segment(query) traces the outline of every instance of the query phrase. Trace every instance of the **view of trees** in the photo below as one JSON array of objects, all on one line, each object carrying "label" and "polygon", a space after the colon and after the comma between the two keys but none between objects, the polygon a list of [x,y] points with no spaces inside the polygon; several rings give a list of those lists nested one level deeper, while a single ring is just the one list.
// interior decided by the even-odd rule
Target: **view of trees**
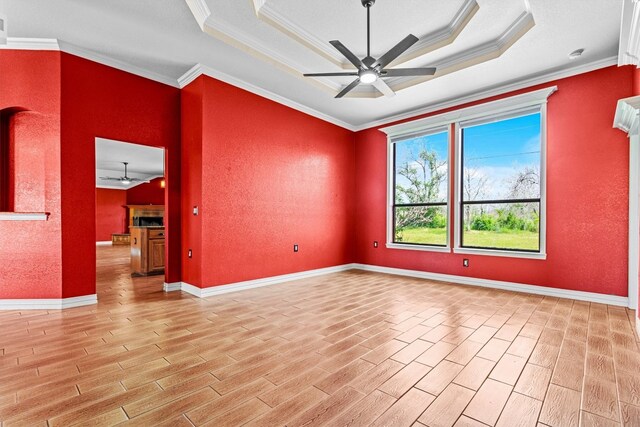
[{"label": "view of trees", "polygon": [[[405,204],[442,203],[442,206],[414,207],[397,207],[395,213],[395,235],[396,241],[419,243],[434,243],[427,241],[414,241],[419,236],[414,230],[421,229],[445,229],[447,224],[446,209],[446,194],[441,194],[448,178],[448,169],[446,160],[438,159],[438,153],[423,144],[417,153],[412,152],[401,164],[396,165],[396,174],[405,179],[397,179],[396,186],[396,203]],[[539,221],[539,202],[517,202],[512,203],[478,204],[464,205],[462,221],[465,232],[470,231],[500,233],[519,232],[538,233]],[[526,166],[514,169],[512,175],[498,183],[484,173],[483,168],[476,168],[465,165],[462,188],[464,201],[477,201],[486,200],[496,184],[504,193],[498,198],[503,200],[530,199],[539,198],[540,184],[540,173],[538,167]],[[492,247],[492,243],[487,243],[486,247]],[[422,238],[429,238],[427,233]]]}]

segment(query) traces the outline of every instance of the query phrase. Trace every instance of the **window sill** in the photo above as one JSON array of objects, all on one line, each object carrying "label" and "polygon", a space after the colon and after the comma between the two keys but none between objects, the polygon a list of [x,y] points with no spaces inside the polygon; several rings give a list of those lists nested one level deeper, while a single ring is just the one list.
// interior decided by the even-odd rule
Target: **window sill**
[{"label": "window sill", "polygon": [[47,221],[48,219],[49,213],[23,212],[0,212],[0,221]]},{"label": "window sill", "polygon": [[409,244],[387,243],[386,247],[390,249],[399,249],[412,250],[432,252],[448,253],[452,252],[450,247],[426,246]]},{"label": "window sill", "polygon": [[458,248],[454,248],[453,252],[457,254],[465,254],[476,255],[493,256],[514,258],[537,259],[542,260],[546,260],[546,253],[519,252],[517,251],[506,251],[486,249]]}]

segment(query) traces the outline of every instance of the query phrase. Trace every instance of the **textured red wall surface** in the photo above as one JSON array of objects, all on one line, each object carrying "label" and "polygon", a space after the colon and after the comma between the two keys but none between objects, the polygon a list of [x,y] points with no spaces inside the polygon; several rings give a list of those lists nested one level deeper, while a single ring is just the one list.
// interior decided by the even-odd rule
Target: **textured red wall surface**
[{"label": "textured red wall surface", "polygon": [[[195,286],[202,286],[202,266],[203,260],[202,241],[202,215],[193,216],[193,206],[200,207],[202,198],[202,129],[203,117],[202,113],[203,85],[204,78],[200,77],[182,90],[181,97],[181,109],[182,130],[181,148],[182,158],[181,179],[182,249],[181,257],[182,265],[182,281],[186,282]],[[188,257],[188,249],[192,250],[192,258]],[[206,259],[215,262],[208,253]]]},{"label": "textured red wall surface", "polygon": [[140,184],[126,191],[126,204],[131,205],[145,205],[149,204],[158,205],[164,205],[165,190],[161,185],[161,181],[165,178],[157,178],[152,180],[147,184]]},{"label": "textured red wall surface", "polygon": [[[14,210],[33,212],[50,212],[49,221],[0,221],[0,299],[27,298],[60,298],[62,292],[61,271],[61,234],[60,165],[60,52],[19,51],[5,50],[0,53],[0,110],[17,107],[29,111],[14,116],[14,139],[13,144],[15,183]],[[93,245],[93,234],[90,239]]]},{"label": "textured red wall surface", "polygon": [[[626,135],[612,127],[617,100],[632,95],[633,76],[631,67],[610,67],[505,95],[511,95],[554,85],[558,85],[558,91],[548,99],[547,173],[547,260],[538,260],[387,249],[382,243],[376,250],[371,243],[376,240],[384,243],[386,234],[386,136],[376,129],[365,130],[356,134],[356,229],[357,261],[368,264],[498,280],[623,296],[627,296],[628,164],[628,143]],[[470,258],[470,268],[462,268],[462,258]]]},{"label": "textured red wall surface", "polygon": [[[182,221],[202,221],[202,283],[191,283],[205,287],[338,265],[352,262],[353,201],[354,179],[353,173],[354,159],[353,133],[349,131],[237,88],[203,76],[191,85],[202,92],[202,175],[200,217],[185,216]],[[299,244],[299,253],[293,253],[293,244]],[[183,174],[187,172],[186,164],[195,164],[185,159]],[[183,118],[192,116],[183,109]]]},{"label": "textured red wall surface", "polygon": [[180,90],[68,54],[62,53],[62,175],[62,236],[64,298],[95,293],[95,257],[85,256],[95,251],[95,137],[100,137],[145,145],[165,148],[167,231],[168,256],[164,278],[170,282],[180,281],[180,210]]},{"label": "textured red wall surface", "polygon": [[111,241],[113,233],[125,233],[128,225],[126,221],[126,206],[127,191],[121,190],[97,188],[96,191],[96,241]]}]

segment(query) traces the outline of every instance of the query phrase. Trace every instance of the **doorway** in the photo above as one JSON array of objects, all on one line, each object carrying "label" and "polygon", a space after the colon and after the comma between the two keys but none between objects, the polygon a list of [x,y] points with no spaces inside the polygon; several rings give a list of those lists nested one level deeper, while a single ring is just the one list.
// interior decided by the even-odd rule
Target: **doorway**
[{"label": "doorway", "polygon": [[165,241],[167,233],[165,189],[165,149],[102,138],[95,138],[96,192],[95,198],[96,204],[96,255],[97,283],[100,284],[102,275],[114,273],[116,269],[121,276],[133,277],[163,276],[165,272],[166,246]]}]

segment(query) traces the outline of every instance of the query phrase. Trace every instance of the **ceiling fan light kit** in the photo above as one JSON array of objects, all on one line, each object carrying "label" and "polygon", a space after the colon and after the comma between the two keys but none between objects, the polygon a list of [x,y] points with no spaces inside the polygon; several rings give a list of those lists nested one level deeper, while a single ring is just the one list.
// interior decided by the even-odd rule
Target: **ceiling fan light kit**
[{"label": "ceiling fan light kit", "polygon": [[361,83],[372,85],[386,96],[392,96],[396,94],[383,79],[387,77],[433,76],[437,70],[433,67],[420,68],[384,69],[388,65],[414,45],[419,39],[411,33],[385,54],[376,59],[371,56],[370,45],[370,9],[375,4],[375,0],[360,0],[362,4],[367,10],[367,56],[361,60],[338,40],[333,40],[329,43],[336,48],[349,62],[355,66],[357,71],[349,72],[307,73],[303,76],[308,77],[354,76],[356,79],[340,91],[335,98],[342,98]]},{"label": "ceiling fan light kit", "polygon": [[117,181],[126,186],[132,183],[149,183],[150,181],[142,179],[130,177],[128,175],[128,162],[122,162],[124,166],[124,176],[120,177],[106,177],[108,176],[98,177],[102,180],[113,181]]}]

